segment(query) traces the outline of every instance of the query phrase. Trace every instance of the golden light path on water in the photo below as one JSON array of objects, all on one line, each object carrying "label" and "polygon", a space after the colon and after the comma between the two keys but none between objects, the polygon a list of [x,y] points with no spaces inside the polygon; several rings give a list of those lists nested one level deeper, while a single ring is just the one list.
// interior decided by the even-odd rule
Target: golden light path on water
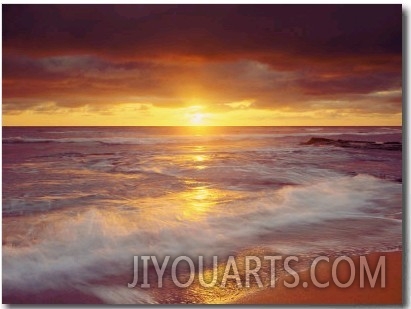
[{"label": "golden light path on water", "polygon": [[[330,244],[318,242],[324,235],[336,243],[334,250],[368,247],[362,240],[354,238],[359,231],[367,233],[367,239],[379,241],[391,235],[394,242],[400,239],[399,228],[400,209],[381,212],[383,227],[375,228],[375,207],[370,208],[371,214],[352,208],[349,220],[339,221],[341,214],[346,216],[345,201],[363,201],[381,207],[384,202],[374,204],[374,197],[381,193],[391,205],[401,205],[400,184],[366,175],[346,176],[340,169],[340,164],[356,166],[359,162],[345,159],[346,151],[332,148],[328,151],[316,147],[300,146],[300,142],[309,138],[305,136],[299,137],[273,138],[276,134],[282,136],[284,129],[253,129],[250,137],[247,129],[196,126],[175,128],[172,132],[167,128],[156,128],[158,134],[153,136],[144,131],[140,135],[129,129],[108,134],[101,139],[103,143],[89,145],[82,141],[78,146],[79,153],[73,153],[72,143],[61,142],[61,138],[72,140],[77,138],[77,132],[64,133],[69,137],[44,136],[59,143],[50,143],[53,151],[36,153],[16,164],[14,153],[20,149],[10,151],[5,171],[8,176],[7,198],[3,202],[9,212],[3,218],[3,247],[6,251],[8,281],[18,286],[24,273],[36,273],[35,283],[46,288],[51,274],[62,277],[62,284],[74,286],[86,294],[102,287],[104,292],[121,287],[130,298],[141,292],[162,303],[230,303],[258,288],[255,284],[249,289],[245,287],[245,256],[271,256],[291,252],[300,255],[303,263],[307,262],[313,252],[329,252]],[[153,283],[149,290],[137,285],[135,290],[128,289],[127,284],[132,281],[132,261],[134,256],[156,256],[161,264],[166,255],[171,257],[164,277],[164,289],[157,288],[156,274],[151,266],[146,268]],[[172,282],[171,265],[177,256],[189,256],[195,264],[195,279],[188,288],[180,288]],[[238,287],[235,279],[229,278],[225,287],[221,286],[229,256],[234,256],[243,287]],[[216,286],[206,288],[200,285],[199,255],[205,257],[204,281],[210,283],[213,279],[212,257],[218,256]],[[184,261],[177,275],[180,282],[187,282],[189,272]],[[270,279],[270,264],[262,262],[260,279]],[[6,147],[32,149],[32,143],[22,143],[6,144]],[[390,153],[391,159],[386,165],[396,162],[400,168],[400,153]],[[292,134],[318,134],[310,131],[292,129]],[[329,165],[327,171],[318,165],[318,156]],[[93,141],[100,140],[93,131],[84,133]],[[21,173],[21,184],[13,179]],[[382,171],[391,172],[384,164]],[[277,278],[285,272],[280,268]],[[357,187],[366,188],[359,193]],[[116,301],[125,302],[123,296]]]},{"label": "golden light path on water", "polygon": [[[187,135],[198,137],[199,142],[189,145],[184,145],[179,152],[173,154],[161,153],[154,156],[149,166],[156,173],[163,173],[162,168],[176,167],[191,171],[189,175],[181,179],[182,186],[175,188],[162,187],[162,183],[147,181],[144,174],[137,173],[123,174],[112,173],[111,177],[118,178],[118,183],[124,183],[125,178],[130,183],[139,182],[139,187],[135,191],[131,188],[130,194],[123,195],[119,192],[107,195],[107,200],[87,209],[76,207],[58,210],[46,216],[35,214],[24,219],[26,223],[18,226],[31,226],[26,237],[40,240],[52,238],[74,247],[83,239],[96,238],[97,243],[103,237],[105,242],[99,252],[104,255],[117,247],[117,243],[133,234],[151,235],[150,239],[142,240],[144,245],[140,248],[129,247],[130,253],[139,254],[143,252],[161,255],[166,252],[150,252],[154,248],[161,249],[157,244],[168,241],[162,239],[170,230],[178,232],[170,237],[190,237],[190,230],[185,229],[193,222],[203,229],[200,236],[206,238],[214,234],[213,225],[216,219],[238,215],[239,207],[231,207],[231,202],[240,200],[243,196],[242,192],[220,188],[212,179],[209,168],[215,166],[213,149],[216,145],[205,141],[213,129],[205,126],[184,127]],[[226,288],[219,287],[225,271],[224,259],[218,262],[217,274],[218,282],[213,288],[204,288],[199,283],[199,274],[196,266],[194,283],[188,288],[178,293],[172,289],[167,292],[174,296],[182,292],[181,298],[186,301],[196,303],[227,303],[243,295],[244,291],[238,288],[233,280],[228,280]],[[17,230],[7,217],[2,227],[6,241],[18,246],[26,246],[25,241],[14,236],[25,232]],[[208,265],[204,270],[204,282],[211,282],[214,276],[213,269]],[[80,178],[84,177],[85,170],[71,171]],[[88,177],[99,177],[99,173],[90,169]],[[186,281],[187,273],[182,272],[182,282]],[[154,295],[165,291],[153,289]],[[111,188],[104,188],[103,192],[111,192]],[[200,237],[195,229],[195,237]],[[209,248],[199,248],[200,251]]]}]

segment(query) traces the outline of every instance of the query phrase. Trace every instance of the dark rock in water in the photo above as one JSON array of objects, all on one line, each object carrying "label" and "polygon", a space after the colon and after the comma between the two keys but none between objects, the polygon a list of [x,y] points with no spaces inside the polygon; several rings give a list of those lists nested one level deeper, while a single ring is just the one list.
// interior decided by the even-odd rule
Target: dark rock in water
[{"label": "dark rock in water", "polygon": [[368,149],[390,150],[397,151],[402,151],[402,142],[381,142],[381,143],[369,141],[362,141],[342,140],[340,139],[336,140],[325,138],[317,137],[313,137],[305,143],[301,143],[304,145],[331,145],[339,147],[349,148]]}]

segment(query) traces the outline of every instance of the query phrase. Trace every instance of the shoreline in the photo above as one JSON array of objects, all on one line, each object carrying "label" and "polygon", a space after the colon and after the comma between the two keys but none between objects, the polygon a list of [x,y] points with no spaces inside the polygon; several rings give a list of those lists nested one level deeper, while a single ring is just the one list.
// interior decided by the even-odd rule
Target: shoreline
[{"label": "shoreline", "polygon": [[[355,266],[355,275],[353,283],[347,288],[338,287],[332,279],[332,264],[338,257],[330,258],[329,262],[323,261],[317,264],[315,274],[316,278],[320,283],[329,282],[329,286],[325,288],[316,287],[310,277],[310,269],[298,272],[299,282],[298,287],[288,288],[283,283],[293,284],[295,278],[290,274],[280,277],[276,282],[275,287],[269,287],[259,290],[250,291],[246,294],[240,294],[234,295],[230,293],[231,288],[221,290],[205,289],[189,289],[180,295],[180,301],[168,303],[157,300],[161,304],[177,304],[185,300],[184,294],[188,292],[208,297],[201,298],[203,304],[239,304],[246,305],[261,304],[284,305],[374,305],[381,304],[402,305],[402,250],[393,252],[376,252],[365,255],[372,275],[374,275],[379,258],[385,255],[385,287],[381,287],[381,272],[376,279],[374,289],[370,285],[370,281],[365,274],[365,287],[360,289],[360,256],[349,256]],[[79,290],[75,288],[69,288],[58,291],[48,290],[38,293],[14,293],[3,296],[3,303],[15,304],[110,304],[88,290]],[[338,280],[342,283],[349,281],[350,273],[349,263],[342,261],[338,264],[337,271]],[[167,281],[165,281],[165,291],[157,290],[158,293],[174,293],[167,289]],[[156,299],[156,294],[152,294],[153,300]],[[307,287],[303,286],[304,282],[308,283]],[[121,277],[121,285],[125,278]],[[195,304],[192,299],[188,303]],[[125,304],[124,299],[119,302]],[[112,288],[108,284],[107,289]]]},{"label": "shoreline", "polygon": [[[332,264],[337,258],[330,259],[330,262],[320,262],[316,268],[316,276],[319,282],[323,283],[329,281],[329,286],[325,288],[315,287],[310,278],[310,269],[299,272],[300,284],[294,288],[288,288],[284,286],[284,281],[290,283],[294,282],[294,278],[290,275],[280,278],[274,288],[269,288],[249,294],[236,300],[233,304],[284,304],[288,305],[293,304],[297,305],[308,304],[330,305],[334,304],[349,305],[384,304],[401,305],[403,301],[402,296],[402,251],[396,251],[394,252],[376,252],[365,255],[373,275],[380,256],[385,256],[385,287],[381,287],[380,274],[373,289],[369,281],[365,275],[365,284],[364,288],[360,288],[360,275],[359,266],[360,256],[350,256],[355,266],[355,278],[352,284],[346,288],[340,288],[332,281]],[[342,260],[337,269],[337,275],[341,283],[346,283],[349,279],[349,264]],[[307,282],[308,286],[305,289],[301,283]]]}]

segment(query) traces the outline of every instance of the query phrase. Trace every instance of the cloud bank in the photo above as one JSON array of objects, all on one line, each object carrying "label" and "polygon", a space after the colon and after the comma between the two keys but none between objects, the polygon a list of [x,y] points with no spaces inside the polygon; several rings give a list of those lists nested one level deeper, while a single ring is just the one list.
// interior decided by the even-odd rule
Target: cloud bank
[{"label": "cloud bank", "polygon": [[111,108],[125,104],[163,108],[179,108],[202,104],[209,112],[222,113],[235,109],[251,109],[285,112],[331,111],[344,113],[392,115],[401,114],[402,86],[402,16],[401,5],[3,5],[3,115],[16,114],[31,110],[54,113],[58,108],[72,110],[86,107],[96,113],[104,113]]}]

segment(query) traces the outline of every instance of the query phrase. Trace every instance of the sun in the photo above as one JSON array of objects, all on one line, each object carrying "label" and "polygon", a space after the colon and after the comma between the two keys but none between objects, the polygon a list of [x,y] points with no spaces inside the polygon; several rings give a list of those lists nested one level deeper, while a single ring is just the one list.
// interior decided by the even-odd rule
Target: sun
[{"label": "sun", "polygon": [[196,113],[192,115],[190,121],[193,125],[201,125],[203,123],[204,115],[200,113]]}]

